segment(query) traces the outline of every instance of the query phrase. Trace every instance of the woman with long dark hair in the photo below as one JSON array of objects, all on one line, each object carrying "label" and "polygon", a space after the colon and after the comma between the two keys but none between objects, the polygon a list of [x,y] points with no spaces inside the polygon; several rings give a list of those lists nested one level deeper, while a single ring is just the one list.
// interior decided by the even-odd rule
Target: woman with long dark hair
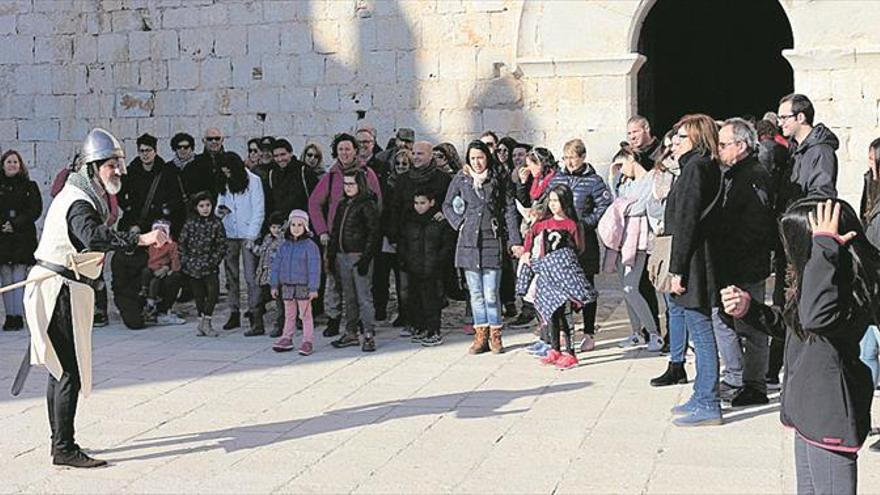
[{"label": "woman with long dark hair", "polygon": [[501,274],[502,257],[510,252],[518,257],[522,252],[521,238],[518,226],[512,188],[507,174],[496,161],[488,146],[480,141],[472,141],[467,148],[467,165],[455,175],[449,187],[443,206],[443,213],[453,228],[459,233],[455,255],[455,266],[465,270],[474,322],[474,341],[468,352],[475,354],[491,350],[494,354],[503,352],[499,286]]},{"label": "woman with long dark hair", "polygon": [[[14,150],[7,150],[0,158],[2,169],[0,176],[0,287],[23,281],[27,277],[28,267],[35,263],[33,254],[37,246],[36,223],[42,212],[42,199],[36,182],[30,179],[27,168],[20,154]],[[6,318],[2,330],[21,330],[24,326],[24,310],[23,305],[24,287],[3,294],[4,307]]]},{"label": "woman with long dark hair", "polygon": [[765,305],[760,301],[752,301],[747,292],[732,286],[721,290],[723,307],[727,313],[775,336],[785,338],[784,374],[781,411],[781,422],[795,431],[795,459],[798,493],[857,493],[857,454],[869,432],[873,385],[870,370],[859,359],[859,343],[868,324],[876,323],[880,312],[880,252],[868,241],[856,212],[845,201],[809,196],[792,204],[780,221],[780,232],[788,263],[785,309]]},{"label": "woman with long dark hair", "polygon": [[682,416],[674,420],[674,425],[683,426],[717,425],[722,423],[719,390],[719,358],[711,318],[712,307],[718,304],[718,290],[709,240],[720,189],[721,172],[717,160],[717,126],[711,117],[701,114],[684,116],[677,125],[678,131],[673,138],[673,155],[677,158],[681,171],[667,198],[664,221],[666,233],[672,235],[669,273],[673,275],[671,295],[669,302],[670,311],[682,310],[687,331],[693,340],[696,356],[696,376],[692,396],[686,403],[673,408],[673,413]]},{"label": "woman with long dark hair", "polygon": [[462,167],[461,159],[456,148],[452,143],[444,142],[433,147],[433,155],[436,162],[437,168],[447,172],[451,175],[457,173]]},{"label": "woman with long dark hair", "polygon": [[[230,312],[229,319],[222,329],[229,330],[240,326],[240,285],[241,273],[239,260],[242,259],[244,267],[244,276],[247,287],[247,303],[252,319],[259,303],[260,289],[256,281],[257,258],[252,249],[255,242],[259,237],[264,217],[264,198],[261,180],[258,176],[246,169],[242,160],[237,154],[230,152],[222,152],[218,158],[217,190],[220,194],[217,202],[216,213],[222,219],[227,238],[227,250],[225,264]],[[251,336],[264,334],[262,319],[253,322],[245,335]]]}]

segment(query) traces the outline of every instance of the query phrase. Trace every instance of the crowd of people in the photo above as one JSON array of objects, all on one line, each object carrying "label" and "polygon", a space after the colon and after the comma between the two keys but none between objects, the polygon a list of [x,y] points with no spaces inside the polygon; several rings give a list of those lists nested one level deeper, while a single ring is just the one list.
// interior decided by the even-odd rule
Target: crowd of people
[{"label": "crowd of people", "polygon": [[[722,403],[741,408],[769,403],[768,390],[778,389],[784,367],[782,420],[797,431],[796,455],[799,489],[855,488],[855,456],[870,431],[870,401],[878,381],[878,298],[880,290],[880,138],[871,143],[860,212],[836,198],[838,139],[828,127],[814,122],[815,110],[807,96],[792,93],[762,119],[734,118],[719,122],[703,114],[684,115],[664,136],[655,136],[646,118],[634,115],[605,178],[588,162],[586,144],[576,137],[563,145],[561,165],[551,150],[486,131],[459,154],[454,144],[419,141],[412,129],[399,128],[383,150],[371,125],[334,136],[327,163],[320,143],[308,143],[297,158],[288,139],[262,136],[248,141],[246,159],[226,148],[219,128],[203,132],[203,153],[195,154],[196,138],[182,131],[170,139],[175,156],[167,162],[157,155],[157,138],[145,133],[136,140],[138,156],[129,163],[117,194],[108,196],[109,224],[130,235],[161,230],[172,240],[162,245],[117,250],[111,258],[113,299],[127,328],[186,323],[173,311],[174,303],[194,299],[198,314],[197,336],[219,336],[213,317],[219,296],[222,264],[229,313],[221,329],[231,331],[246,323],[245,336],[271,335],[276,352],[314,353],[315,316],[327,315],[323,333],[335,348],[358,346],[365,352],[376,351],[376,322],[389,319],[390,280],[393,273],[400,336],[427,347],[443,344],[442,312],[451,300],[463,300],[471,320],[463,330],[474,337],[469,353],[502,353],[504,326],[534,326],[539,339],[527,349],[544,364],[568,370],[595,347],[597,297],[594,280],[601,270],[618,274],[632,331],[619,345],[669,354],[668,365],[649,385],[666,386],[690,381],[684,366],[689,345],[697,360],[692,397],[672,410],[678,427],[722,424]],[[0,275],[4,286],[24,279],[34,260],[42,197],[20,154],[10,149],[0,157]],[[22,290],[4,293],[5,331],[23,328]],[[107,295],[97,284],[95,325],[107,324]],[[576,343],[571,315],[582,314],[584,336]],[[63,186],[70,169],[63,169],[53,185],[53,197]],[[775,275],[771,305],[764,304],[770,274]],[[266,329],[266,308],[274,308],[276,317]],[[658,298],[665,301],[664,328]]]}]

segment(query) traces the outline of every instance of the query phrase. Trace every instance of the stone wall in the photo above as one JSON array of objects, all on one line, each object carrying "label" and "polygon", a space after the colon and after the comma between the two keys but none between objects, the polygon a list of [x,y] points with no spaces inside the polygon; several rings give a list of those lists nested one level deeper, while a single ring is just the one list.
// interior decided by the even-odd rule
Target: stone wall
[{"label": "stone wall", "polygon": [[[655,0],[2,0],[0,10],[0,146],[19,148],[37,178],[44,184],[73,154],[89,127],[104,126],[124,139],[128,155],[135,156],[134,138],[145,131],[160,137],[160,155],[170,159],[169,137],[179,130],[198,136],[209,126],[218,126],[228,135],[227,148],[242,152],[247,138],[268,134],[290,137],[297,153],[308,140],[326,147],[335,132],[352,130],[362,121],[376,126],[384,143],[398,126],[414,127],[421,138],[455,143],[460,149],[483,129],[490,128],[559,150],[567,138],[584,137],[592,162],[602,165],[624,134],[625,120],[635,109],[635,75],[643,60],[634,50],[641,20]],[[819,120],[828,124],[842,137],[840,187],[849,201],[858,199],[865,150],[872,137],[880,134],[880,81],[877,63],[880,34],[866,27],[880,24],[880,1],[782,0],[795,36],[795,49],[786,55],[795,70],[795,86],[816,100]],[[851,27],[854,12],[862,22]]]}]

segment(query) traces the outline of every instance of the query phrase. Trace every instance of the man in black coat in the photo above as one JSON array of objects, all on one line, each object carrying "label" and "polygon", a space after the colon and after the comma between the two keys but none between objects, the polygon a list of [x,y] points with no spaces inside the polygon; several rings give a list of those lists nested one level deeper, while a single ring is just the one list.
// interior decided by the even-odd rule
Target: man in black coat
[{"label": "man in black coat", "polygon": [[285,139],[276,139],[273,144],[274,165],[270,168],[268,176],[269,194],[269,202],[265,208],[266,212],[279,212],[286,217],[293,209],[308,210],[308,199],[317,184],[318,180],[312,170],[294,156],[291,144]]},{"label": "man in black coat", "polygon": [[216,176],[218,172],[217,161],[224,152],[223,144],[224,140],[222,132],[216,128],[208,128],[203,139],[204,151],[185,167],[182,174],[183,186],[188,198],[201,191],[209,191],[215,198],[218,194],[216,183]]},{"label": "man in black coat", "polygon": [[117,197],[121,213],[119,228],[124,231],[136,226],[138,232],[148,232],[155,221],[161,219],[170,221],[173,235],[180,231],[185,215],[185,198],[178,170],[175,166],[167,164],[156,152],[157,139],[149,134],[143,134],[137,140],[139,156],[128,165],[128,172],[122,179],[122,188]]},{"label": "man in black coat", "polygon": [[[774,247],[775,223],[773,212],[772,183],[769,172],[757,161],[757,135],[753,126],[743,119],[735,118],[726,121],[718,133],[719,159],[724,166],[723,189],[719,202],[719,215],[712,241],[717,263],[719,287],[734,285],[748,292],[754,300],[764,301],[766,279],[770,273],[770,251]],[[767,370],[769,352],[768,335],[739,320],[733,322],[718,308],[713,308],[713,326],[724,370],[721,376],[720,392],[722,399],[728,399],[734,407],[767,404],[765,377]]]}]

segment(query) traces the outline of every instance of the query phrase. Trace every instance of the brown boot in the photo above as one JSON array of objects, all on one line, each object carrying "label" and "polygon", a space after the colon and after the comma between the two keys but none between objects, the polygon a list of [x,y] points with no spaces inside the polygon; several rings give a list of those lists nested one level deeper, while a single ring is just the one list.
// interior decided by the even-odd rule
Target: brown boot
[{"label": "brown boot", "polygon": [[504,352],[502,340],[502,326],[491,326],[490,328],[489,345],[491,352],[495,354],[499,354]]},{"label": "brown boot", "polygon": [[474,326],[474,340],[468,351],[471,354],[478,354],[487,352],[489,349],[488,339],[489,339],[489,326]]}]

